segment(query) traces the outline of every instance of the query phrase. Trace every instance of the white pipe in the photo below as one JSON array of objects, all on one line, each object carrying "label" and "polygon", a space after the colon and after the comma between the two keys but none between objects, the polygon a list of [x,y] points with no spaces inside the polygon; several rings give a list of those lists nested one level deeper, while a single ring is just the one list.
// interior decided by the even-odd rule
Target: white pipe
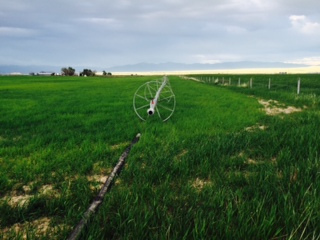
[{"label": "white pipe", "polygon": [[167,82],[167,77],[165,76],[162,78],[164,79],[154,98],[150,101],[150,107],[147,111],[147,112],[149,115],[153,115],[155,111],[155,108],[157,104],[158,100],[162,90],[165,86]]}]

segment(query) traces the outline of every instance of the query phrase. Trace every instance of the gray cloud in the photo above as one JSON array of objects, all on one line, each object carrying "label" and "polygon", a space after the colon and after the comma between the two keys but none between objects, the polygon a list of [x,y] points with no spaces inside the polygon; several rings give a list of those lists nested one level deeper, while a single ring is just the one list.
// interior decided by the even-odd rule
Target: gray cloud
[{"label": "gray cloud", "polygon": [[134,1],[126,0],[108,1],[98,0],[89,1],[81,0],[58,0],[54,1],[32,0],[2,0],[0,12],[0,64],[36,64],[93,66],[104,67],[141,62],[165,62],[170,61],[190,63],[249,60],[256,61],[277,61],[317,63],[320,56],[320,46],[319,42],[320,24],[319,1],[311,0],[304,2],[297,0],[219,0],[215,1],[203,0],[199,1],[187,0],[164,0],[154,1],[140,0]]}]

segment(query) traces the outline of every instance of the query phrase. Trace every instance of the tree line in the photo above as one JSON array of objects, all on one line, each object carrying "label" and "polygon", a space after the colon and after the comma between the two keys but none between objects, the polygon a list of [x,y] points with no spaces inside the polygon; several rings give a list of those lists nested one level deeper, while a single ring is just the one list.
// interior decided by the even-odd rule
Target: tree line
[{"label": "tree line", "polygon": [[[61,71],[62,75],[69,76],[74,76],[75,74],[75,69],[71,67],[66,68],[66,67],[62,68]],[[81,76],[94,76],[96,75],[96,71],[92,71],[91,69],[83,69],[83,71],[78,74]],[[103,71],[103,76],[110,76],[112,75],[111,72],[109,72]]]}]

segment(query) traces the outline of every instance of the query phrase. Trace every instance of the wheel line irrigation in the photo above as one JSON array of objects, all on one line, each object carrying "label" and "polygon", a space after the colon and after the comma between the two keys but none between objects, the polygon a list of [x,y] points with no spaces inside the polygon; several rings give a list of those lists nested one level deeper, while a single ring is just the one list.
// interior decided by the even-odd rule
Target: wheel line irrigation
[{"label": "wheel line irrigation", "polygon": [[119,173],[123,166],[127,157],[128,157],[130,151],[134,144],[136,144],[139,140],[142,134],[138,133],[131,143],[125,150],[122,155],[121,155],[117,164],[113,169],[112,173],[109,175],[100,191],[84,214],[83,217],[77,225],[73,230],[68,239],[69,240],[73,240],[77,239],[80,235],[82,230],[86,225],[90,217],[96,212],[103,201],[104,197],[110,188],[114,177],[119,174]]}]

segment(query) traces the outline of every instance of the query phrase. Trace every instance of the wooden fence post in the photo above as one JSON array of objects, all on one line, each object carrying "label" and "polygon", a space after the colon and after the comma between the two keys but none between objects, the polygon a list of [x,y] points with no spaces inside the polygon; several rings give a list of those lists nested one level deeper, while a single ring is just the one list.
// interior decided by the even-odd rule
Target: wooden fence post
[{"label": "wooden fence post", "polygon": [[297,94],[300,94],[300,78],[298,79],[297,88]]},{"label": "wooden fence post", "polygon": [[270,91],[271,87],[271,78],[269,78],[268,88]]}]

